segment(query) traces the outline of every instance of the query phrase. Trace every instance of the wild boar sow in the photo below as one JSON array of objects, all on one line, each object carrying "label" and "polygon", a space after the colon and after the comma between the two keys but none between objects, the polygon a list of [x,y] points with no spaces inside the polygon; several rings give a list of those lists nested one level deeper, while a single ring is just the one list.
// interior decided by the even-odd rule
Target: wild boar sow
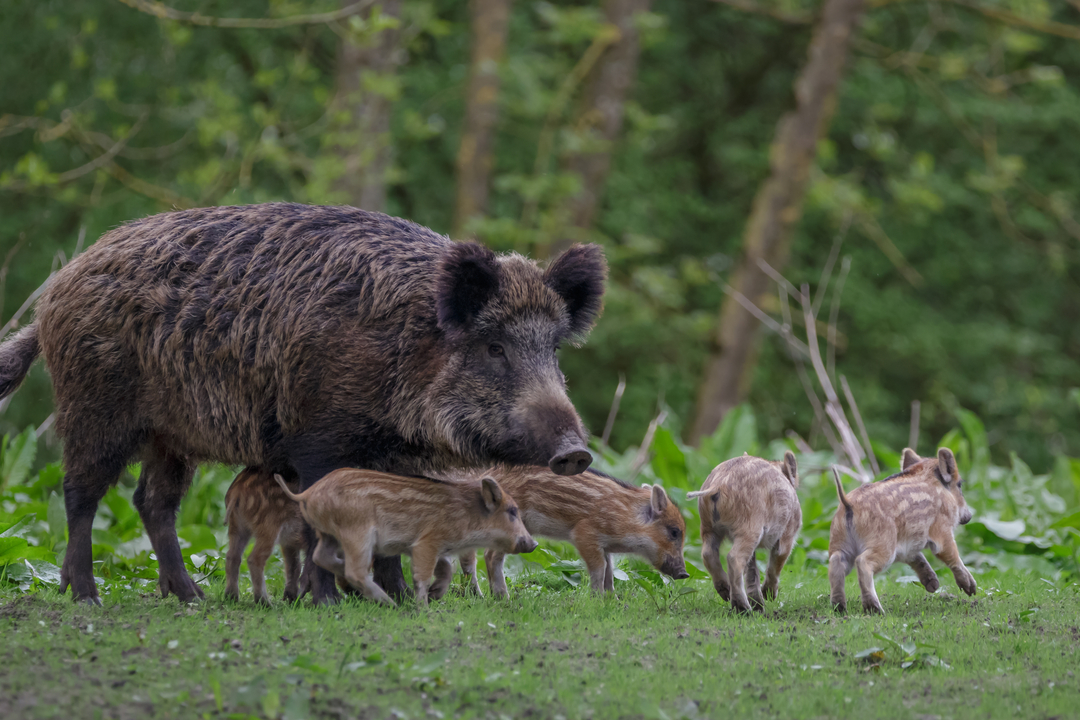
[{"label": "wild boar sow", "polygon": [[963,498],[961,479],[952,450],[940,448],[936,458],[922,459],[908,448],[903,451],[901,472],[884,480],[859,487],[845,494],[838,473],[833,469],[840,505],[831,525],[829,549],[829,574],[832,604],[837,611],[846,611],[845,579],[853,566],[857,569],[863,607],[866,612],[883,613],[874,585],[874,575],[897,561],[909,564],[927,591],[934,592],[940,587],[938,577],[921,552],[927,547],[952,571],[958,587],[970,596],[976,593],[976,582],[960,557],[953,533],[957,525],[969,522],[973,514]]},{"label": "wild boar sow", "polygon": [[[154,216],[114,229],[57,273],[38,303],[35,321],[0,347],[0,398],[14,391],[39,353],[44,355],[56,391],[56,429],[64,440],[65,500],[70,538],[60,578],[78,600],[98,601],[91,565],[91,527],[98,502],[128,462],[141,455],[144,465],[134,499],[160,564],[160,589],[185,601],[202,594],[185,572],[175,532],[175,513],[199,460],[258,466],[271,473],[294,469],[304,489],[337,467],[363,467],[405,474],[499,462],[546,465],[559,474],[581,473],[591,462],[584,429],[567,396],[555,353],[561,343],[582,340],[600,311],[606,269],[601,250],[595,245],[573,246],[543,269],[519,254],[499,255],[476,243],[456,243],[412,222],[351,208],[268,204],[191,210]],[[332,576],[318,571],[311,576],[315,601],[337,596]]]}]

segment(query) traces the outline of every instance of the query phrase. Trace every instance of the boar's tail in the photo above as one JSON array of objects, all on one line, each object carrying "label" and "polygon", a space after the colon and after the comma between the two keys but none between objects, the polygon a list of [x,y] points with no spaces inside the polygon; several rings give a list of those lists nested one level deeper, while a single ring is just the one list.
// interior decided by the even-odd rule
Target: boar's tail
[{"label": "boar's tail", "polygon": [[275,473],[274,478],[288,498],[296,502],[300,502],[302,500],[301,496],[293,493],[288,487],[282,476],[279,474]]},{"label": "boar's tail", "polygon": [[37,323],[25,327],[9,339],[0,344],[0,398],[5,398],[16,390],[27,374],[31,365],[40,353]]},{"label": "boar's tail", "polygon": [[839,500],[841,504],[845,507],[846,518],[850,521],[853,515],[853,509],[844,491],[838,471],[835,466],[832,469]]}]

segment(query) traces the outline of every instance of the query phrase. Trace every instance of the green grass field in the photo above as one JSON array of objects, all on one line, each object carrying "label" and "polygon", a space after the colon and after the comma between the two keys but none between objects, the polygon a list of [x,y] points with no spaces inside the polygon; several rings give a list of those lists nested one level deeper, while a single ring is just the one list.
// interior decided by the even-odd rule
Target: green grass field
[{"label": "green grass field", "polygon": [[[700,717],[1022,718],[1076,717],[1080,712],[1080,585],[1059,586],[1019,571],[978,574],[979,592],[973,599],[961,595],[946,573],[940,593],[930,596],[918,585],[898,581],[907,569],[899,565],[877,579],[886,617],[836,616],[827,608],[825,569],[787,570],[782,577],[780,601],[770,603],[764,615],[734,616],[703,579],[671,583],[654,596],[631,582],[616,582],[617,597],[595,598],[583,588],[554,590],[536,584],[512,585],[509,602],[452,596],[422,612],[410,604],[392,610],[351,598],[335,608],[225,603],[217,580],[208,586],[207,601],[187,605],[109,583],[103,589],[104,609],[75,605],[49,588],[22,597],[11,587],[0,590],[3,665],[0,671],[0,717],[132,718],[137,717],[379,718],[471,717],[658,718]],[[849,597],[858,605],[854,573],[848,580]]]}]

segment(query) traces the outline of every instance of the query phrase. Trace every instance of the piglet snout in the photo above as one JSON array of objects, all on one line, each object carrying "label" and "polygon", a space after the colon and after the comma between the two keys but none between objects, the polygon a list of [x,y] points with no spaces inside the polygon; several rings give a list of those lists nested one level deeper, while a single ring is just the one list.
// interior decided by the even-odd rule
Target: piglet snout
[{"label": "piglet snout", "polygon": [[530,535],[527,535],[518,537],[514,550],[514,554],[522,554],[531,552],[537,548],[538,544]]},{"label": "piglet snout", "polygon": [[970,522],[973,516],[973,511],[969,507],[965,507],[960,513],[959,522],[962,525],[966,524]]}]

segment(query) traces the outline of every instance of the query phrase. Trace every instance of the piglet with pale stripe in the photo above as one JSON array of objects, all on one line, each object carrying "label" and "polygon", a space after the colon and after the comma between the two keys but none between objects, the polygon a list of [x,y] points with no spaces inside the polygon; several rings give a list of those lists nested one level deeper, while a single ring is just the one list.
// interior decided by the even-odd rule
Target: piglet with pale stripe
[{"label": "piglet with pale stripe", "polygon": [[927,591],[935,592],[941,583],[921,551],[927,547],[952,571],[958,586],[969,595],[975,595],[977,584],[960,557],[953,533],[957,525],[969,522],[973,515],[962,494],[962,482],[952,450],[940,448],[936,458],[922,459],[910,448],[903,451],[901,472],[884,480],[859,487],[846,494],[834,467],[834,474],[840,505],[831,525],[829,574],[832,606],[841,613],[846,610],[845,579],[853,567],[857,569],[863,607],[866,612],[884,613],[874,587],[874,575],[898,561],[909,564]]}]

